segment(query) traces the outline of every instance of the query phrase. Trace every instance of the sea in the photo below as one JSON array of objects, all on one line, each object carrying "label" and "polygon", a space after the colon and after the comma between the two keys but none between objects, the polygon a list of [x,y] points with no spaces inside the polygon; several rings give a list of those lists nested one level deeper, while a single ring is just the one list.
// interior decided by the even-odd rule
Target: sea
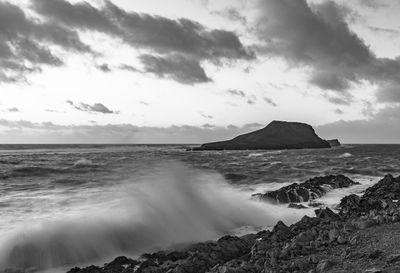
[{"label": "sea", "polygon": [[7,268],[21,268],[29,272],[64,272],[75,266],[100,265],[122,255],[139,258],[142,253],[168,249],[178,249],[194,242],[213,240],[227,234],[240,235],[272,227],[279,219],[290,225],[305,215],[313,215],[315,208],[299,210],[255,200],[251,195],[279,188],[295,182],[302,182],[312,177],[333,174],[343,174],[362,184],[350,188],[333,190],[317,201],[334,209],[342,197],[351,193],[359,194],[387,174],[400,175],[400,145],[345,145],[331,149],[222,151],[186,151],[191,145],[0,145],[0,273]]}]

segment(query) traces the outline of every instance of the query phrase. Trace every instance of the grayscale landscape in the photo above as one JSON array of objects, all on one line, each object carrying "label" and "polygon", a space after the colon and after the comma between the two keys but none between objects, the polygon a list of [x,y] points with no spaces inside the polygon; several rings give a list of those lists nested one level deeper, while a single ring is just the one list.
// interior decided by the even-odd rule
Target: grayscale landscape
[{"label": "grayscale landscape", "polygon": [[400,273],[400,2],[396,0],[145,0],[0,0],[0,273],[358,273]]}]

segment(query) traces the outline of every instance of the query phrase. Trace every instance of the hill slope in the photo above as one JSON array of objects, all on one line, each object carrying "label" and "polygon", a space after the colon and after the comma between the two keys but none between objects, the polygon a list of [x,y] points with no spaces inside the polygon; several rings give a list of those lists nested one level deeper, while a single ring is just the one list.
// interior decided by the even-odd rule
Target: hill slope
[{"label": "hill slope", "polygon": [[313,148],[330,148],[329,143],[318,136],[310,125],[304,123],[277,121],[273,121],[264,128],[259,130],[238,136],[231,140],[209,143],[204,144],[195,150],[227,150],[262,149],[290,149]]}]

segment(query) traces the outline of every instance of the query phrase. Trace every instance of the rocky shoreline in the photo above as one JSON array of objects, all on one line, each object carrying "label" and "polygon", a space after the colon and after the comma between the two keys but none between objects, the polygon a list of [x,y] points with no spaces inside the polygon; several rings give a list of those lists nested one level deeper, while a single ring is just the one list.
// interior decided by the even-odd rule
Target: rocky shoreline
[{"label": "rocky shoreline", "polygon": [[338,206],[339,211],[335,212],[328,208],[315,210],[315,217],[304,216],[299,222],[289,226],[280,221],[270,231],[266,230],[255,234],[249,234],[241,237],[225,236],[216,241],[193,244],[184,250],[167,252],[163,251],[155,253],[142,255],[140,259],[135,260],[124,257],[119,257],[102,267],[92,266],[85,268],[73,268],[67,273],[159,273],[163,272],[180,273],[236,273],[257,272],[268,273],[291,272],[306,272],[310,273],[327,272],[400,272],[400,177],[395,178],[391,175],[387,175],[374,186],[367,189],[362,196],[352,195],[344,197]]}]

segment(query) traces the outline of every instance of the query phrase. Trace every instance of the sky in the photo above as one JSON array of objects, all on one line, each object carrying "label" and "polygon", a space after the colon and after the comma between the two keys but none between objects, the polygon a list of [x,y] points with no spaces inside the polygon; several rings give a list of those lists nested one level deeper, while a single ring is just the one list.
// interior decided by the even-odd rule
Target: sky
[{"label": "sky", "polygon": [[344,143],[400,143],[400,2],[396,0],[247,0],[170,0],[166,1],[152,0],[0,0],[0,143],[200,143],[225,139],[263,127],[273,120],[305,122],[313,126],[320,136],[327,139],[338,138]]}]

